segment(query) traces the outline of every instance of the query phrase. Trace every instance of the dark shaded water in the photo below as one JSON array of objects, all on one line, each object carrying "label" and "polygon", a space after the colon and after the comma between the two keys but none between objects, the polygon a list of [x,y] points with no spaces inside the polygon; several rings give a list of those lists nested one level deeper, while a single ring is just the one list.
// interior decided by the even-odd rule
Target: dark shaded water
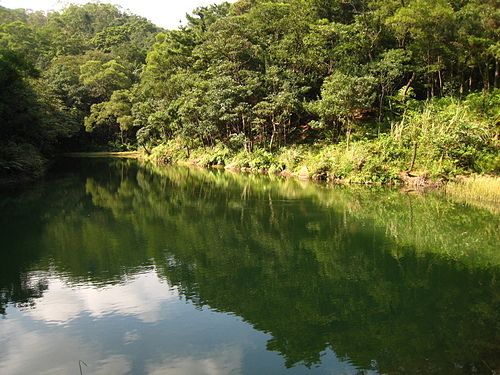
[{"label": "dark shaded water", "polygon": [[384,189],[330,187],[273,177],[171,167],[161,168],[131,160],[111,159],[66,159],[57,165],[47,182],[23,192],[0,193],[0,213],[0,369],[0,374],[80,374],[112,374],[492,374],[500,369],[499,311],[500,217],[487,210],[448,201],[437,195],[410,195]]}]

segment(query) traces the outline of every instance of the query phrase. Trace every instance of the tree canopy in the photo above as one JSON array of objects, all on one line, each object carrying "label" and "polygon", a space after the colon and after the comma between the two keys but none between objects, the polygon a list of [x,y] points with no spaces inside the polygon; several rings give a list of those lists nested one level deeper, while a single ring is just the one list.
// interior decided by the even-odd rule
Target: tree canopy
[{"label": "tree canopy", "polygon": [[[141,128],[141,143],[154,145],[178,138],[189,138],[191,144],[245,149],[248,153],[261,148],[277,153],[281,148],[306,143],[345,143],[348,150],[352,139],[363,139],[391,132],[396,124],[405,123],[404,118],[423,111],[426,105],[436,106],[438,110],[444,110],[442,104],[434,104],[447,97],[460,101],[480,91],[489,104],[498,103],[500,67],[497,51],[499,24],[498,7],[488,1],[479,0],[458,2],[418,0],[400,1],[354,1],[288,0],[276,1],[246,0],[232,4],[199,8],[189,17],[190,23],[186,28],[160,34],[148,57],[136,94],[134,109],[140,116],[135,117],[135,124]],[[499,171],[498,122],[490,118],[470,116],[467,120],[483,122],[481,126],[488,136],[492,160],[488,167],[478,167],[480,155],[472,156],[467,167],[477,171]],[[427,144],[427,140],[409,135],[405,155],[411,154],[412,143]],[[447,122],[441,125],[459,133],[458,128]],[[437,163],[444,153],[434,153],[433,160]],[[458,105],[464,108],[471,105],[469,101]],[[451,157],[450,164],[461,164]]]},{"label": "tree canopy", "polygon": [[[465,101],[489,140],[483,149],[488,149],[493,161],[483,171],[500,171],[498,151],[499,120],[483,115],[500,102],[500,19],[497,3],[489,0],[405,0],[356,0],[351,2],[326,0],[240,0],[195,9],[187,18],[187,25],[176,30],[161,30],[146,20],[109,4],[70,5],[61,12],[47,13],[0,8],[0,49],[8,56],[18,56],[12,68],[28,94],[16,104],[30,107],[22,116],[33,116],[43,102],[46,107],[35,116],[50,115],[66,123],[57,142],[65,149],[120,148],[143,146],[147,149],[176,140],[191,148],[221,145],[229,150],[251,153],[257,150],[276,152],[282,148],[305,144],[346,144],[346,150],[356,140],[393,133],[395,126],[415,117],[429,105],[443,109],[442,98]],[[481,93],[488,108],[476,108],[478,102],[466,98]],[[63,124],[58,120],[43,131],[55,134],[51,126],[59,127]],[[412,132],[409,142],[426,143]],[[26,63],[40,74],[27,74]],[[1,104],[10,108],[7,97]],[[27,122],[20,116],[15,121]],[[469,167],[478,163],[471,159]],[[30,120],[30,127],[38,123]]]},{"label": "tree canopy", "polygon": [[[86,134],[84,125],[95,112],[98,105],[111,107],[103,104],[117,96],[112,94],[117,90],[128,89],[139,80],[139,75],[155,36],[162,30],[145,19],[131,14],[114,5],[90,3],[81,6],[71,5],[59,12],[43,13],[29,10],[0,8],[0,122],[1,126],[0,151],[0,176],[7,177],[18,174],[31,175],[36,170],[38,175],[43,164],[42,155],[48,157],[57,151],[94,148],[115,140],[117,135],[112,131],[100,132],[93,137]],[[119,116],[121,123],[132,122]],[[121,125],[120,129],[131,129],[129,125]]]}]

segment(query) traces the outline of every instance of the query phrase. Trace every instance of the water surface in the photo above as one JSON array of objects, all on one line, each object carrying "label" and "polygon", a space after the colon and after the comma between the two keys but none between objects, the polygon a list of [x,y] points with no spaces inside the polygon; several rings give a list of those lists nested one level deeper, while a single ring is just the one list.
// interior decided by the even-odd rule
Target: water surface
[{"label": "water surface", "polygon": [[437,194],[420,195],[379,188],[333,187],[275,177],[173,167],[161,168],[132,159],[66,159],[57,164],[46,182],[24,191],[1,193],[0,198],[0,338],[0,374],[79,374],[115,374],[491,374],[500,368],[499,311],[500,217],[493,211],[450,201]]}]

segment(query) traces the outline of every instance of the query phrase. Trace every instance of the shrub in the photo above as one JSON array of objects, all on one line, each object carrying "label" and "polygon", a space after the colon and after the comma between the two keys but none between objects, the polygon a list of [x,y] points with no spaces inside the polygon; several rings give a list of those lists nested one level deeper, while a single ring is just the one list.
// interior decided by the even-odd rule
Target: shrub
[{"label": "shrub", "polygon": [[276,163],[282,167],[281,171],[282,170],[294,171],[300,167],[300,163],[304,160],[304,155],[306,151],[304,147],[295,145],[293,146],[280,149],[276,158]]},{"label": "shrub", "polygon": [[249,164],[250,168],[258,170],[264,169],[269,170],[275,163],[275,159],[274,155],[270,152],[263,149],[256,149],[250,155]]},{"label": "shrub", "polygon": [[13,142],[10,142],[6,144],[0,144],[0,176],[5,177],[25,176],[31,179],[37,179],[43,176],[45,169],[46,161],[35,146],[27,143],[18,144]]},{"label": "shrub", "polygon": [[207,151],[200,161],[200,164],[207,167],[217,165],[226,165],[231,159],[234,155],[232,151],[223,145],[220,144],[215,147]]},{"label": "shrub", "polygon": [[462,102],[449,97],[429,102],[421,109],[408,112],[398,128],[397,135],[402,142],[417,142],[418,146],[417,166],[444,174],[454,174],[468,172],[487,172],[489,168],[494,168],[494,163],[486,154],[497,153],[498,148],[493,143],[495,129],[492,123],[482,119],[466,105],[471,101]]}]

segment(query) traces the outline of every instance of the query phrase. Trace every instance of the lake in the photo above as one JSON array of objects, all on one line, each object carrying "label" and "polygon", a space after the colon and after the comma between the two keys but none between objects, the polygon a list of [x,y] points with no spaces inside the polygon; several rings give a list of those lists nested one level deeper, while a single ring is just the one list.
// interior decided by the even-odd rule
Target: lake
[{"label": "lake", "polygon": [[423,194],[380,187],[332,186],[271,176],[169,166],[161,167],[139,160],[103,158],[89,159],[69,158],[58,161],[45,181],[27,189],[0,193],[0,374],[185,374],[492,374],[500,372],[499,312],[500,308],[500,210],[463,204],[435,192]]}]

